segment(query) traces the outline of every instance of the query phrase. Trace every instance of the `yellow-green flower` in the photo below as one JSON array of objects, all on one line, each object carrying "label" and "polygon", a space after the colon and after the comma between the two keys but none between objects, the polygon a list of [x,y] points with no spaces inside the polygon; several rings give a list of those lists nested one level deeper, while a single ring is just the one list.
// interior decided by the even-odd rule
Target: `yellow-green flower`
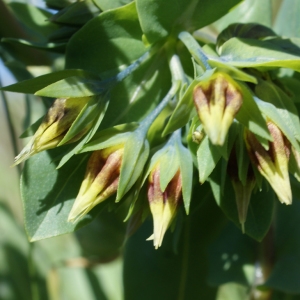
[{"label": "yellow-green flower", "polygon": [[236,82],[230,78],[227,74],[219,73],[215,73],[209,80],[200,82],[194,89],[193,96],[194,102],[199,118],[202,123],[206,133],[213,144],[222,145],[224,144],[229,128],[233,121],[243,102],[243,98],[240,90]]},{"label": "yellow-green flower", "polygon": [[[31,156],[39,152],[56,147],[64,137],[67,132],[83,108],[90,99],[90,97],[83,97],[81,98],[62,98],[56,99],[51,107],[48,111],[39,127],[30,142],[29,142],[15,159],[15,165],[27,159]],[[82,131],[69,142],[73,142],[79,139],[86,133],[89,127]]]},{"label": "yellow-green flower", "polygon": [[176,210],[178,205],[182,198],[182,180],[180,170],[177,171],[175,175],[171,180],[164,191],[161,190],[160,181],[160,169],[159,162],[149,175],[148,198],[151,212],[153,217],[154,227],[154,234],[147,239],[154,241],[154,246],[156,249],[161,246],[165,232],[169,227],[176,214]]},{"label": "yellow-green flower", "polygon": [[81,185],[79,192],[69,215],[68,220],[70,222],[74,222],[78,220],[88,213],[91,209],[111,196],[117,191],[119,180],[124,148],[124,145],[120,145],[114,146],[93,152],[88,162],[84,179]]},{"label": "yellow-green flower", "polygon": [[269,151],[265,150],[252,132],[246,130],[245,137],[246,146],[252,163],[256,166],[258,170],[266,179],[268,181],[282,203],[288,204],[292,204],[292,195],[289,177],[288,168],[289,157],[290,151],[286,139],[278,127],[273,122],[268,122],[267,125],[270,133],[273,139],[273,142],[269,142]]}]

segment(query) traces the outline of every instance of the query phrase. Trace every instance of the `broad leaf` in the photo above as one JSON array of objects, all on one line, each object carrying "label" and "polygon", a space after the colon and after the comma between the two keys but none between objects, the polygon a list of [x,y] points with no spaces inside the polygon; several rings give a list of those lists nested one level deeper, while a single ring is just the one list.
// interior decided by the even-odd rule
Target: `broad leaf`
[{"label": "broad leaf", "polygon": [[277,39],[263,40],[265,41],[243,38],[232,38],[223,44],[219,49],[220,59],[225,62],[237,67],[244,68],[253,67],[251,68],[263,67],[270,68],[279,67],[290,68],[297,71],[300,71],[300,48],[288,39]]},{"label": "broad leaf", "polygon": [[[34,241],[74,231],[79,225],[66,222],[69,213],[79,190],[85,172],[86,162],[86,156],[84,155],[71,160],[61,170],[56,170],[56,163],[52,161],[49,152],[41,152],[28,160],[25,164],[21,180],[21,191],[25,214],[25,224],[27,233],[30,241]],[[91,216],[87,216],[82,222],[83,223],[91,220]],[[50,153],[62,151],[58,149]]]},{"label": "broad leaf", "polygon": [[54,83],[63,79],[77,76],[82,77],[88,79],[101,80],[98,76],[92,73],[85,71],[77,69],[71,70],[65,70],[51,73],[44,75],[31,79],[25,80],[15,84],[7,86],[0,89],[7,91],[23,93],[33,94],[42,89]]},{"label": "broad leaf", "polygon": [[142,34],[134,2],[125,6],[104,12],[87,23],[75,34],[72,37],[68,43],[66,57],[66,68],[81,68],[95,72],[99,74],[111,70],[116,70],[121,66],[128,65],[133,61],[141,56],[146,50],[141,38]]},{"label": "broad leaf", "polygon": [[179,33],[179,31],[192,31],[205,26],[215,21],[226,13],[231,8],[241,1],[237,0],[229,0],[223,1],[222,5],[219,5],[219,2],[215,0],[178,0],[175,5],[174,0],[153,0],[149,2],[148,0],[136,0],[137,8],[142,29],[147,39],[151,44],[167,36],[172,33]]}]

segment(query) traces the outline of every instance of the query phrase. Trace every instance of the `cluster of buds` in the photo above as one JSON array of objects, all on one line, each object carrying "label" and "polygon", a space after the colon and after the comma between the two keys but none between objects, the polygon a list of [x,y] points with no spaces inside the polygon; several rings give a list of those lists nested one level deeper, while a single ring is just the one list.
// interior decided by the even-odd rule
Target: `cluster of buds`
[{"label": "cluster of buds", "polygon": [[94,207],[108,198],[117,192],[123,155],[124,149],[124,145],[120,144],[120,145],[110,147],[93,152],[87,164],[85,176],[76,199],[69,215],[68,222],[74,222],[80,219],[90,211]]},{"label": "cluster of buds", "polygon": [[223,145],[225,141],[229,128],[233,121],[242,104],[243,100],[242,94],[236,82],[231,79],[227,74],[221,73],[216,73],[207,81],[203,81],[194,87],[193,97],[195,106],[200,120],[203,125],[205,131],[212,143],[218,145]]},{"label": "cluster of buds", "polygon": [[[15,159],[15,165],[20,163],[35,154],[44,150],[55,148],[60,143],[71,126],[81,111],[90,99],[90,97],[83,97],[81,98],[59,98],[55,100],[53,104],[48,111],[39,127],[30,142],[29,142]],[[78,140],[88,131],[89,127],[87,127],[69,141],[70,142],[74,142]]]},{"label": "cluster of buds", "polygon": [[290,144],[281,131],[275,124],[268,120],[267,126],[274,142],[269,142],[269,150],[267,150],[262,146],[253,133],[247,130],[245,132],[245,140],[248,153],[253,165],[256,166],[261,175],[268,181],[282,203],[288,204],[292,204],[292,195],[288,171],[290,151]]},{"label": "cluster of buds", "polygon": [[178,205],[182,199],[182,180],[180,170],[177,171],[175,175],[164,190],[161,189],[160,178],[160,168],[159,163],[149,175],[148,198],[151,212],[153,217],[154,227],[154,233],[147,240],[154,240],[154,246],[156,249],[161,246],[165,233],[171,224],[176,214],[176,210]]}]

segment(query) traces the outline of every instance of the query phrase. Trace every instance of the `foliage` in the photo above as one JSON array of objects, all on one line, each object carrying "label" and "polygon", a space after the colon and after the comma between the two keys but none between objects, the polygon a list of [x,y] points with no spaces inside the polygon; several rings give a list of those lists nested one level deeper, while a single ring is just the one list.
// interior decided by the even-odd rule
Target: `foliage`
[{"label": "foliage", "polygon": [[[96,255],[101,262],[110,261],[124,254],[124,299],[298,299],[300,292],[298,283],[300,279],[298,245],[299,232],[297,222],[300,173],[300,123],[299,119],[300,25],[296,16],[300,9],[297,0],[250,1],[228,0],[220,2],[213,0],[151,0],[103,0],[67,1],[46,0],[46,5],[54,10],[41,9],[26,3],[12,2],[6,5],[11,15],[1,23],[1,58],[19,82],[2,88],[7,91],[36,95],[42,99],[47,111],[45,115],[27,128],[21,137],[32,137],[15,159],[15,165],[25,162],[21,178],[21,187],[26,233],[31,242],[77,231],[83,251]],[[26,65],[49,65],[50,73],[33,77],[26,69]],[[19,32],[6,32],[4,26],[14,21],[19,18]],[[97,297],[106,297],[98,287]],[[94,239],[99,239],[104,246],[99,247]],[[28,100],[27,111],[32,107]]]}]

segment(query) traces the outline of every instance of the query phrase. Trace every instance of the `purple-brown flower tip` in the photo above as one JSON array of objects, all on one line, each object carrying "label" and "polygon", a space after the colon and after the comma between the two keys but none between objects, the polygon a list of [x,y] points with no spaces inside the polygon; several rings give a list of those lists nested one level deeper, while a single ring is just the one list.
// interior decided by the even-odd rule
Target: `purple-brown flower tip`
[{"label": "purple-brown flower tip", "polygon": [[93,152],[88,162],[86,172],[77,197],[68,218],[68,222],[74,222],[78,220],[88,213],[91,209],[112,195],[117,191],[119,181],[120,169],[122,162],[124,148],[122,144]]},{"label": "purple-brown flower tip", "polygon": [[[15,159],[14,165],[16,165],[27,159],[31,156],[39,152],[56,147],[64,137],[67,132],[85,105],[89,101],[90,97],[83,97],[81,98],[60,98],[55,100],[53,104],[48,111],[38,129],[31,140],[24,148],[20,153]],[[81,138],[86,132],[89,128],[84,131],[71,140],[73,142]]]},{"label": "purple-brown flower tip", "polygon": [[165,233],[175,216],[177,207],[182,198],[182,179],[179,169],[175,175],[169,183],[164,191],[161,190],[160,185],[160,170],[158,164],[150,174],[149,177],[148,198],[151,212],[153,217],[154,227],[154,231],[153,235],[148,238],[148,240],[153,240],[155,249],[161,246],[163,239]]},{"label": "purple-brown flower tip", "polygon": [[267,125],[270,133],[273,139],[273,142],[269,142],[269,151],[265,150],[253,133],[247,130],[245,134],[245,140],[247,149],[251,160],[258,170],[266,179],[268,181],[282,203],[288,204],[292,204],[292,195],[288,171],[288,165],[290,150],[286,139],[278,127],[273,122],[268,122]]},{"label": "purple-brown flower tip", "polygon": [[229,128],[233,121],[243,102],[243,98],[238,86],[227,74],[217,73],[208,81],[200,82],[194,89],[193,97],[195,106],[199,117],[203,125],[205,131],[213,144],[222,145],[224,144]]}]

